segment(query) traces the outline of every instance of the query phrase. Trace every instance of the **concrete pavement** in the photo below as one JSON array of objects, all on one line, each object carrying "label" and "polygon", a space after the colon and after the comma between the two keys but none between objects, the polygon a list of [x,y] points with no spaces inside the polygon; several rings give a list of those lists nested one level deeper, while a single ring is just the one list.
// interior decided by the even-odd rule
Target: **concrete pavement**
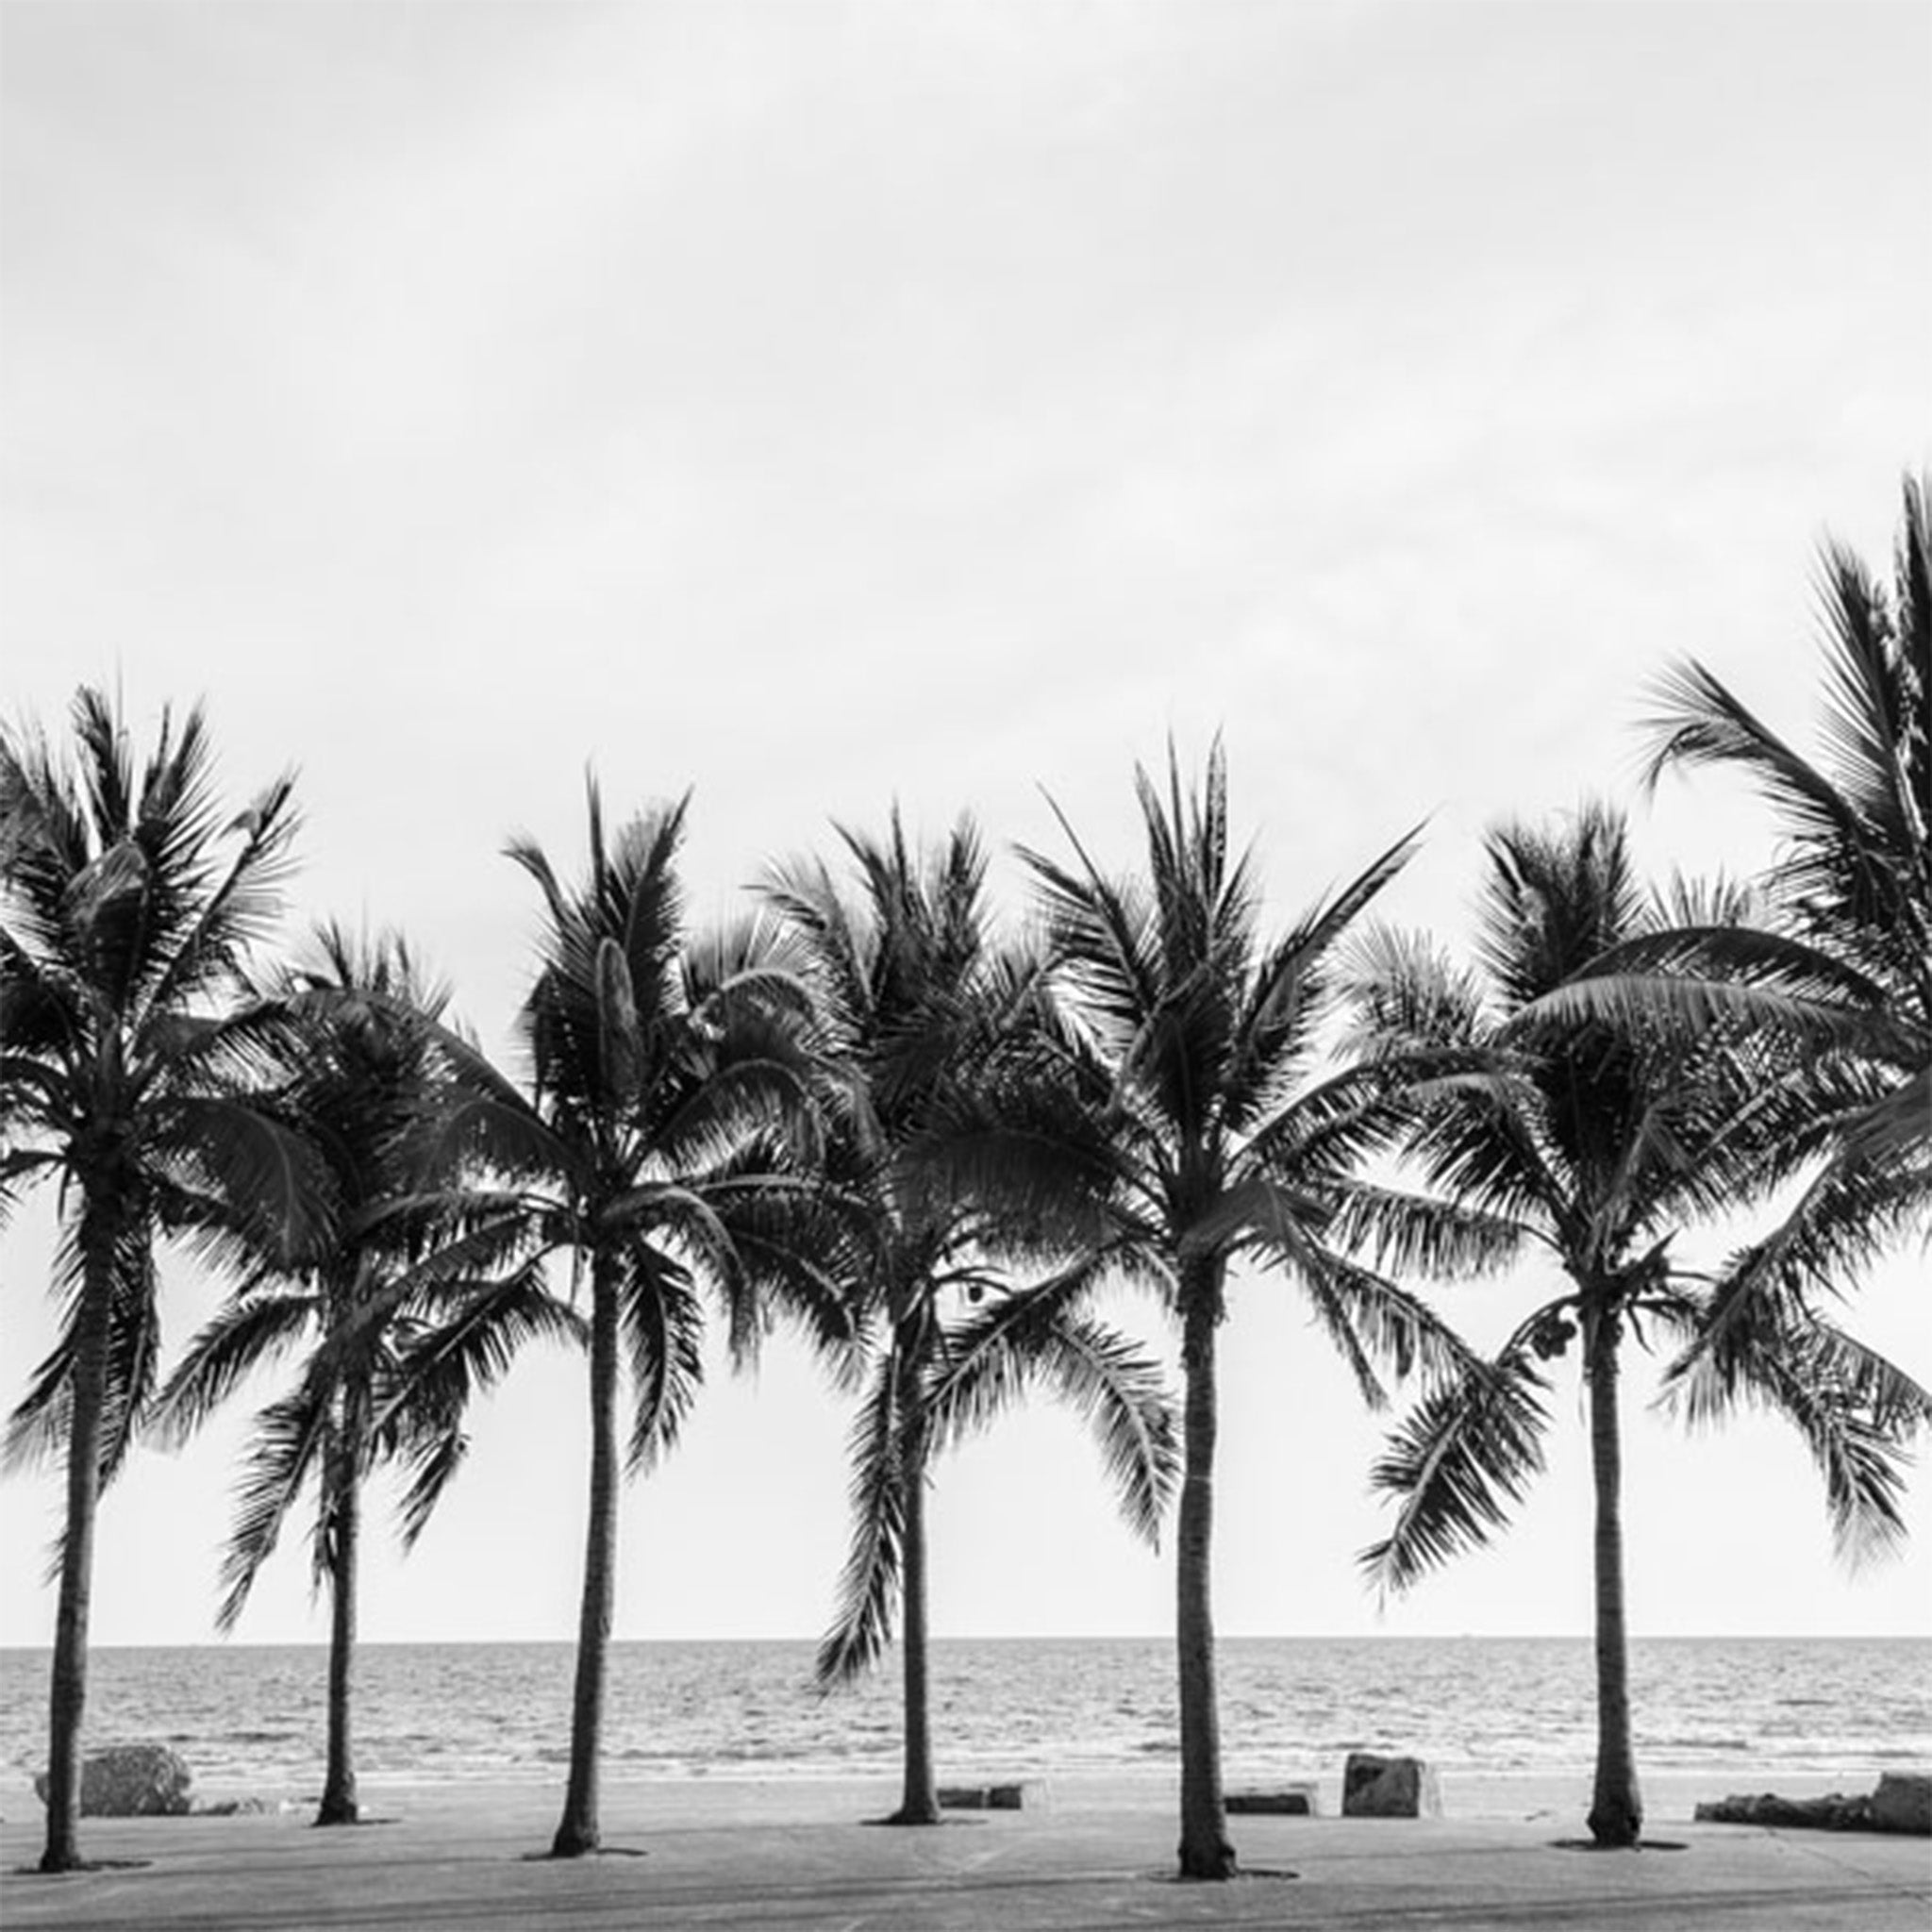
[{"label": "concrete pavement", "polygon": [[1224,1886],[1184,1885],[1171,1877],[1174,1822],[1168,1806],[1060,1803],[1053,1811],[975,1815],[932,1830],[880,1829],[858,1822],[882,1792],[812,1787],[723,1787],[671,1801],[618,1787],[605,1797],[606,1856],[564,1864],[530,1857],[547,1842],[554,1793],[448,1787],[395,1803],[396,1822],[344,1831],[315,1831],[303,1814],[86,1823],[89,1857],[147,1862],[52,1879],[21,1871],[38,1855],[37,1820],[0,1826],[0,1919],[10,1932],[38,1927],[141,1927],[158,1932],[287,1932],[308,1927],[451,1928],[451,1932],[519,1932],[524,1928],[783,1928],[783,1932],[1121,1932],[1139,1927],[1612,1928],[1722,1927],[1730,1932],[1925,1932],[1932,1924],[1932,1840],[1669,1824],[1658,1831],[1684,1848],[1609,1854],[1559,1847],[1562,1829],[1539,1821],[1241,1818],[1235,1836],[1247,1874]]}]

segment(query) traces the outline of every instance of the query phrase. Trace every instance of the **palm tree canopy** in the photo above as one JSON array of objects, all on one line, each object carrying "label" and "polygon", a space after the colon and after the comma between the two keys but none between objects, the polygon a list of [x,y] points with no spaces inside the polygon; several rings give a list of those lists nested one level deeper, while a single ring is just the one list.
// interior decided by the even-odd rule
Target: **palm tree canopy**
[{"label": "palm tree canopy", "polygon": [[[1781,1151],[1787,1174],[1810,1174],[1804,1194],[1777,1230],[1737,1260],[1717,1335],[1750,1319],[1735,1311],[1763,1293],[1840,1291],[1883,1248],[1924,1226],[1932,1199],[1932,536],[1926,480],[1907,478],[1890,590],[1843,544],[1827,543],[1819,572],[1824,670],[1821,758],[1803,758],[1700,664],[1685,665],[1663,686],[1652,767],[1714,764],[1739,769],[1771,803],[1785,841],[1768,877],[1776,919],[1771,933],[1743,958],[1713,957],[1750,983],[1794,988],[1805,999],[1793,1028],[1800,1047],[1790,1077],[1807,1103]],[[1768,1315],[1774,1324],[1791,1317],[1790,1306]]]},{"label": "palm tree canopy", "polygon": [[859,889],[848,895],[822,861],[796,861],[773,873],[765,892],[795,936],[817,1000],[818,1038],[833,1079],[825,1158],[830,1185],[863,1209],[865,1236],[837,1252],[842,1287],[874,1340],[874,1359],[852,1434],[854,1538],[832,1629],[820,1652],[820,1681],[844,1681],[873,1665],[890,1637],[908,1530],[907,1491],[942,1442],[990,1422],[1037,1382],[1066,1398],[1090,1423],[1132,1526],[1152,1538],[1174,1468],[1172,1424],[1158,1367],[1084,1311],[1096,1276],[1077,1269],[1017,1289],[1006,1270],[1052,1257],[1052,1225],[1003,1221],[928,1157],[963,1094],[1052,1023],[1037,962],[993,941],[986,893],[986,853],[974,825],[963,817],[932,852],[914,852],[895,809],[884,841],[840,828]]},{"label": "palm tree canopy", "polygon": [[[1541,1367],[1578,1336],[1643,1336],[1651,1325],[1681,1343],[1707,1318],[1708,1297],[1670,1255],[1678,1232],[1766,1194],[1784,1113],[1767,1081],[1762,1036],[1735,1013],[1690,1032],[1672,1010],[1575,1007],[1556,996],[1690,907],[1712,931],[1740,920],[1749,901],[1731,889],[1657,899],[1637,885],[1621,816],[1591,804],[1551,831],[1508,824],[1489,837],[1475,974],[1458,972],[1439,952],[1401,936],[1375,934],[1361,954],[1356,1047],[1390,1064],[1435,1064],[1438,1076],[1418,1084],[1404,1145],[1436,1192],[1514,1224],[1561,1268],[1565,1288],[1532,1308],[1496,1353],[1434,1389],[1397,1432],[1371,1479],[1401,1503],[1391,1532],[1363,1556],[1372,1577],[1394,1589],[1501,1527],[1541,1464],[1549,1382]],[[1923,1410],[1924,1391],[1820,1323],[1739,1365],[1755,1397],[1795,1421],[1825,1473],[1833,1521],[1847,1549],[1887,1542],[1899,1535],[1900,1424]]]},{"label": "palm tree canopy", "polygon": [[1770,875],[1786,928],[1889,997],[1923,1045],[1932,1035],[1932,536],[1926,480],[1907,478],[1890,589],[1841,542],[1826,542],[1818,575],[1824,670],[1820,758],[1807,758],[1760,719],[1716,675],[1693,659],[1661,679],[1652,728],[1651,780],[1670,767],[1722,766],[1739,770],[1773,806],[1785,843]]},{"label": "palm tree canopy", "polygon": [[1038,886],[1055,974],[1069,991],[1074,1025],[1028,1077],[1007,1083],[960,1135],[964,1159],[1018,1208],[1055,1194],[1085,1199],[1091,1247],[1180,1299],[1185,1279],[1206,1280],[1242,1257],[1293,1274],[1372,1401],[1383,1399],[1377,1365],[1444,1367],[1459,1345],[1421,1301],[1355,1256],[1365,1243],[1429,1272],[1488,1264],[1499,1257],[1491,1220],[1371,1184],[1363,1165],[1393,1128],[1383,1077],[1372,1069],[1323,1070],[1323,1026],[1335,1008],[1337,947],[1351,925],[1408,859],[1418,835],[1407,834],[1272,942],[1263,940],[1251,860],[1230,853],[1225,760],[1217,741],[1199,789],[1188,792],[1172,752],[1165,789],[1137,771],[1146,862],[1139,876],[1108,876],[1071,829],[1072,866],[1023,851]]},{"label": "palm tree canopy", "polygon": [[0,734],[0,1215],[34,1179],[58,1179],[68,1212],[55,1274],[67,1304],[60,1341],[36,1373],[8,1426],[8,1457],[41,1457],[65,1439],[80,1312],[89,1282],[109,1282],[109,1375],[100,1471],[113,1474],[154,1392],[159,1343],[153,1244],[157,1232],[186,1236],[220,1261],[275,1249],[289,1254],[322,1237],[335,1209],[326,1176],[299,1135],[252,1095],[284,1062],[289,1032],[275,1012],[249,996],[244,962],[276,913],[295,824],[291,780],[278,778],[233,819],[223,818],[215,791],[211,743],[199,708],[176,724],[166,711],[147,759],[138,762],[117,711],[102,693],[83,689],[75,698],[71,761],[35,729]]},{"label": "palm tree canopy", "polygon": [[589,864],[579,883],[566,883],[533,842],[513,841],[508,854],[537,882],[546,908],[535,980],[518,1019],[531,1075],[527,1096],[466,1040],[443,1036],[454,1088],[412,1146],[422,1173],[469,1178],[444,1194],[464,1230],[430,1270],[534,1272],[555,1253],[570,1257],[574,1280],[603,1267],[617,1284],[633,1394],[630,1463],[641,1467],[671,1448],[702,1377],[703,1286],[719,1292],[735,1358],[750,1356],[775,1312],[795,1320],[816,1346],[836,1353],[849,1344],[852,1319],[814,1243],[838,1239],[835,1217],[812,1208],[808,1172],[818,1132],[808,994],[769,929],[756,923],[714,936],[689,936],[675,868],[688,801],[637,815],[608,838],[595,783],[589,786]]},{"label": "palm tree canopy", "polygon": [[[446,1088],[439,1023],[448,992],[429,983],[400,934],[358,941],[332,924],[316,931],[312,958],[286,971],[271,992],[299,1035],[300,1052],[275,1097],[283,1115],[313,1146],[329,1175],[338,1215],[318,1245],[303,1253],[262,1255],[223,1308],[193,1339],[157,1401],[156,1423],[175,1441],[192,1432],[258,1367],[306,1341],[309,1350],[296,1383],[259,1412],[237,1491],[235,1524],[224,1559],[220,1626],[233,1626],[297,1499],[322,1477],[327,1457],[345,1458],[353,1483],[380,1462],[408,1462],[415,1472],[401,1507],[405,1541],[413,1541],[466,1453],[463,1416],[471,1394],[499,1378],[518,1343],[538,1335],[575,1336],[576,1321],[528,1271],[475,1281],[445,1266],[422,1267],[440,1232],[433,1220],[408,1208],[415,1191],[412,1141]],[[326,1495],[316,1511],[311,1553],[318,1586],[326,1579],[333,1527]]]},{"label": "palm tree canopy", "polygon": [[[1688,1220],[1719,1211],[1758,1180],[1762,1146],[1737,1124],[1753,1073],[1736,1028],[1707,1027],[1693,1036],[1655,1023],[1554,1017],[1549,996],[1589,970],[1602,955],[1661,924],[1663,907],[1636,879],[1622,815],[1591,803],[1552,830],[1511,823],[1490,835],[1478,928],[1476,975],[1463,975],[1424,952],[1390,947],[1363,991],[1372,1051],[1464,1050],[1477,1080],[1448,1088],[1425,1108],[1425,1124],[1412,1143],[1433,1186],[1525,1224],[1579,1283],[1620,1274],[1635,1255]],[[1709,907],[1714,920],[1736,916],[1738,898],[1721,893]]]},{"label": "palm tree canopy", "polygon": [[993,1020],[992,997],[1003,962],[988,938],[985,849],[972,822],[962,818],[932,855],[912,852],[896,808],[884,842],[841,826],[839,833],[860,881],[857,901],[842,891],[823,860],[797,860],[773,871],[763,894],[793,934],[814,993],[820,1041],[841,1085],[848,1163],[864,1161],[881,1191],[908,1142],[926,1124],[933,1104],[969,1041]]},{"label": "palm tree canopy", "polygon": [[1766,1032],[1766,1108],[1777,1105],[1783,1128],[1764,1153],[1772,1173],[1797,1193],[1774,1227],[1732,1257],[1707,1319],[1672,1375],[1706,1409],[1742,1394],[1752,1355],[1781,1344],[1821,1295],[1842,1295],[1878,1256],[1925,1229],[1932,1198],[1932,595],[1927,592],[1932,542],[1925,479],[1907,479],[1890,587],[1841,544],[1826,544],[1819,570],[1824,701],[1819,756],[1807,758],[1698,661],[1678,666],[1660,682],[1652,727],[1651,778],[1673,767],[1720,766],[1740,773],[1773,807],[1783,841],[1766,876],[1767,916],[1724,927],[1679,919],[1611,951],[1551,998],[1553,1013],[1673,1015],[1692,1029],[1742,1018]]}]

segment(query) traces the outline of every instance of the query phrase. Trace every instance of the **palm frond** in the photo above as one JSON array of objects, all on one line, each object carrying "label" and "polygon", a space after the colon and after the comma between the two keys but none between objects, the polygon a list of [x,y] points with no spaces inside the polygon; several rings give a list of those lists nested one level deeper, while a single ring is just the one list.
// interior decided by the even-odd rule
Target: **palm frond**
[{"label": "palm frond", "polygon": [[[679,947],[685,925],[683,900],[675,867],[688,819],[690,792],[675,801],[628,821],[620,832],[605,890],[608,897],[598,915],[598,930],[620,934],[623,951],[641,1013],[658,1015],[675,1011],[680,1004],[673,991]],[[593,860],[599,841],[592,836]]]},{"label": "palm frond", "polygon": [[423,1115],[404,1152],[424,1188],[443,1184],[470,1165],[505,1179],[544,1181],[559,1176],[573,1181],[584,1163],[579,1149],[507,1084],[477,1088],[466,1072],[461,1086]]},{"label": "palm frond", "polygon": [[1924,1226],[1932,1198],[1932,1145],[1908,1131],[1878,1140],[1887,1158],[1866,1161],[1842,1157],[1827,1158],[1812,1174],[1780,1222],[1766,1234],[1730,1257],[1724,1267],[1702,1338],[1690,1354],[1722,1356],[1733,1325],[1754,1320],[1753,1304],[1761,1300],[1773,1312],[1818,1294],[1843,1297],[1881,1253]]},{"label": "palm frond", "polygon": [[631,1243],[625,1256],[621,1306],[621,1328],[629,1359],[634,1413],[625,1466],[632,1474],[651,1468],[674,1447],[704,1375],[701,1341],[703,1312],[685,1269],[651,1245],[639,1240]]},{"label": "palm frond", "polygon": [[1541,1441],[1549,1420],[1541,1396],[1548,1384],[1526,1357],[1526,1338],[1539,1316],[1518,1332],[1492,1361],[1468,1357],[1457,1374],[1430,1391],[1391,1436],[1384,1452],[1371,1469],[1371,1486],[1400,1500],[1390,1534],[1366,1549],[1358,1559],[1369,1577],[1383,1592],[1407,1591],[1425,1574],[1464,1550],[1484,1545],[1505,1524],[1543,1465]]},{"label": "palm frond", "polygon": [[235,1492],[235,1514],[220,1569],[221,1596],[216,1612],[217,1627],[226,1633],[239,1620],[260,1569],[275,1549],[283,1525],[305,1487],[321,1467],[330,1423],[331,1392],[325,1380],[308,1376],[291,1392],[266,1407],[258,1414]]},{"label": "palm frond", "polygon": [[925,1480],[924,1469],[908,1470],[904,1465],[905,1417],[897,1395],[902,1368],[890,1354],[880,1359],[870,1392],[855,1419],[848,1444],[852,1533],[849,1552],[839,1580],[836,1615],[816,1654],[815,1678],[822,1690],[850,1682],[872,1668],[891,1638],[893,1606],[902,1571],[907,1515],[907,1483]]},{"label": "palm frond", "polygon": [[166,1010],[225,980],[237,979],[245,952],[268,934],[282,907],[282,889],[293,869],[292,843],[299,827],[291,774],[267,786],[228,825],[241,842],[224,875],[208,889],[188,869],[198,860],[203,840],[192,824],[183,824],[163,814],[153,820],[175,844],[154,870],[162,892],[179,882],[179,902],[163,907],[160,924],[178,928],[167,965],[146,1000],[151,1010]]},{"label": "palm frond", "polygon": [[1474,1050],[1485,1043],[1491,1027],[1485,1015],[1482,986],[1473,974],[1457,968],[1443,951],[1424,936],[1372,921],[1353,933],[1342,958],[1341,986],[1349,1000],[1350,1019],[1340,1044],[1350,1060],[1405,1058],[1418,1052],[1440,1054]]},{"label": "palm frond", "polygon": [[104,1305],[106,1372],[98,1430],[98,1479],[104,1487],[118,1474],[136,1431],[143,1423],[152,1404],[160,1345],[151,1225],[137,1207],[133,1212],[84,1212],[77,1225],[65,1231],[56,1258],[55,1278],[63,1292],[58,1339],[32,1374],[27,1389],[9,1416],[0,1454],[0,1470],[25,1469],[57,1459],[69,1451],[75,1380],[90,1296],[100,1296]]},{"label": "palm frond", "polygon": [[[1365,910],[1418,851],[1423,828],[1419,825],[1389,847],[1339,890],[1306,913],[1274,948],[1255,977],[1246,1000],[1230,1080],[1238,1090],[1254,1091],[1257,1111],[1276,1087],[1270,1066],[1298,1038],[1308,1021],[1321,1015],[1334,992],[1354,983],[1364,963],[1359,950],[1338,960],[1343,942],[1352,936]],[[1378,942],[1371,938],[1366,944],[1372,954]],[[1341,972],[1330,972],[1331,960],[1340,963]]]},{"label": "palm frond", "polygon": [[1518,1030],[1526,1034],[1597,1021],[1622,1026],[1668,1027],[1693,1034],[1729,1024],[1777,1028],[1818,1051],[1843,1047],[1890,1049],[1899,1028],[1887,1009],[1888,991],[1883,984],[1812,944],[1782,934],[1741,926],[1682,926],[1637,935],[1597,956],[1588,968],[1541,995],[1518,1015]]},{"label": "palm frond", "polygon": [[1378,1409],[1387,1400],[1372,1364],[1383,1365],[1400,1381],[1418,1372],[1432,1378],[1456,1372],[1469,1357],[1469,1349],[1451,1326],[1425,1303],[1397,1284],[1297,1232],[1282,1253],[1308,1297],[1320,1324],[1355,1372],[1367,1406]]},{"label": "palm frond", "polygon": [[196,1333],[157,1398],[150,1424],[160,1446],[174,1449],[186,1442],[257,1369],[294,1345],[321,1314],[318,1299],[308,1291],[266,1291],[239,1294]]},{"label": "palm frond", "polygon": [[108,1357],[100,1431],[100,1480],[104,1488],[118,1476],[136,1435],[151,1407],[158,1380],[161,1341],[152,1229],[135,1223],[121,1228],[118,1264],[114,1270],[108,1337]]},{"label": "palm frond", "polygon": [[1178,1477],[1181,1459],[1172,1404],[1160,1367],[1130,1341],[1089,1316],[1079,1306],[1112,1268],[1109,1257],[1087,1257],[1041,1284],[998,1295],[950,1331],[943,1368],[924,1397],[927,1424],[936,1441],[954,1441],[1021,1400],[1028,1386],[1041,1385],[1074,1408],[1091,1433],[1124,1517],[1136,1534],[1154,1543]]},{"label": "palm frond", "polygon": [[449,1312],[428,1322],[405,1347],[387,1387],[378,1390],[371,1434],[377,1454],[398,1457],[407,1467],[408,1476],[397,1505],[398,1529],[405,1548],[413,1548],[467,1455],[464,1422],[475,1401],[499,1384],[521,1351],[532,1341],[552,1341],[584,1346],[587,1327],[580,1315],[547,1291],[541,1257],[503,1279],[440,1290],[437,1301],[453,1305]]},{"label": "palm frond", "polygon": [[1130,884],[1111,882],[1098,872],[1057,805],[1054,809],[1084,869],[1076,874],[1024,845],[1018,854],[1032,874],[1042,910],[1046,946],[1055,969],[1073,982],[1084,1006],[1099,1019],[1113,1039],[1123,1041],[1136,1038],[1162,1002],[1152,906],[1145,893]]},{"label": "palm frond", "polygon": [[775,1131],[805,1163],[816,1158],[820,1139],[815,1073],[782,1021],[769,1027],[762,1041],[752,1037],[751,1024],[740,1016],[728,1053],[721,1053],[701,1078],[689,1082],[653,1124],[650,1140],[656,1166],[688,1174],[725,1160],[748,1140]]},{"label": "palm frond", "polygon": [[224,1096],[176,1095],[160,1109],[157,1128],[166,1137],[165,1158],[200,1178],[210,1200],[221,1203],[223,1220],[239,1227],[250,1246],[286,1265],[302,1265],[321,1253],[331,1236],[336,1201],[333,1180],[312,1140],[250,1100]]},{"label": "palm frond", "polygon": [[72,1334],[65,1329],[35,1369],[23,1394],[9,1414],[0,1458],[0,1469],[11,1474],[35,1469],[58,1458],[65,1450],[69,1435],[74,1352]]},{"label": "palm frond", "polygon": [[740,1286],[730,1302],[744,1310],[741,1321],[762,1307],[799,1329],[838,1380],[848,1383],[863,1360],[860,1310],[856,1286],[865,1275],[873,1233],[867,1202],[822,1182],[776,1172],[763,1150],[754,1148],[745,1172],[708,1180],[705,1192],[728,1240],[736,1263],[732,1277]]},{"label": "palm frond", "polygon": [[1327,1238],[1346,1252],[1367,1251],[1378,1270],[1444,1281],[1483,1277],[1507,1267],[1519,1257],[1530,1235],[1521,1221],[1475,1207],[1356,1180],[1342,1191],[1327,1226]]},{"label": "palm frond", "polygon": [[1666,1392],[1693,1425],[1716,1423],[1741,1402],[1780,1414],[1797,1429],[1821,1472],[1837,1554],[1851,1566],[1897,1551],[1907,1534],[1901,1499],[1914,1439],[1932,1424],[1932,1393],[1881,1356],[1795,1299],[1774,1301],[1760,1295],[1732,1310],[1721,1349],[1684,1357]]}]

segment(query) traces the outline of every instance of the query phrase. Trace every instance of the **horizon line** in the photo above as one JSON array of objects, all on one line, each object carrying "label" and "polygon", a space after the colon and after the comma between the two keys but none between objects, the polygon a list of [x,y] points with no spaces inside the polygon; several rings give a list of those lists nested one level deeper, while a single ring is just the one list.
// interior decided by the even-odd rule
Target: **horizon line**
[{"label": "horizon line", "polygon": [[[1593,1641],[1590,1631],[1497,1632],[1464,1630],[1440,1633],[1357,1631],[1301,1633],[1217,1632],[1220,1642],[1574,1642]],[[1932,1642],[1932,1631],[1716,1631],[1699,1632],[1632,1633],[1633,1642]],[[329,1649],[328,1637],[291,1639],[229,1639],[218,1635],[181,1641],[98,1641],[89,1642],[90,1655],[107,1651],[209,1649],[213,1650]],[[1097,1632],[1036,1634],[1008,1632],[932,1637],[934,1646],[968,1643],[1172,1643],[1172,1632]],[[575,1638],[458,1636],[358,1640],[357,1651],[436,1647],[575,1647]],[[818,1644],[820,1635],[739,1635],[612,1636],[612,1645],[726,1645]],[[0,1642],[0,1655],[51,1653],[51,1642]]]}]

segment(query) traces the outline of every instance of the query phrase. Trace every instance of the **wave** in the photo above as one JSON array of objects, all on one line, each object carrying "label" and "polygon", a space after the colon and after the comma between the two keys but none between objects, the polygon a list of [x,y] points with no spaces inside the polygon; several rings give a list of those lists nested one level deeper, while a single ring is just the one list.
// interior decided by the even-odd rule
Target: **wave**
[{"label": "wave", "polygon": [[[1589,1640],[1524,1642],[1393,1640],[1228,1640],[1220,1652],[1224,1762],[1241,1775],[1328,1774],[1354,1748],[1419,1752],[1446,1772],[1567,1774],[1589,1766],[1595,1743]],[[1640,1763],[1761,1760],[1870,1784],[1874,1768],[1932,1759],[1932,1642],[1760,1641],[1749,1644],[1639,1641],[1632,1656]],[[836,1775],[895,1763],[902,1731],[896,1673],[878,1673],[828,1698],[811,1688],[812,1644],[618,1643],[612,1649],[605,1731],[608,1762],[630,1776],[684,1778],[717,1770],[786,1776]],[[1038,1643],[939,1641],[931,1654],[936,1742],[944,1767],[1144,1769],[1177,1757],[1172,1647],[1163,1640]],[[201,1789],[305,1787],[321,1776],[326,1696],[324,1649],[102,1650],[91,1671],[90,1739],[165,1738],[188,1758]],[[568,1759],[568,1648],[551,1645],[366,1646],[359,1656],[358,1740],[365,1776],[542,1776]],[[45,1762],[44,1652],[0,1651],[0,1760],[25,1767]]]},{"label": "wave", "polygon": [[1754,1740],[1740,1737],[1713,1737],[1700,1734],[1654,1736],[1639,1733],[1635,1745],[1640,1751],[1646,1748],[1660,1749],[1707,1750],[1726,1753],[1751,1751],[1757,1747]]}]

